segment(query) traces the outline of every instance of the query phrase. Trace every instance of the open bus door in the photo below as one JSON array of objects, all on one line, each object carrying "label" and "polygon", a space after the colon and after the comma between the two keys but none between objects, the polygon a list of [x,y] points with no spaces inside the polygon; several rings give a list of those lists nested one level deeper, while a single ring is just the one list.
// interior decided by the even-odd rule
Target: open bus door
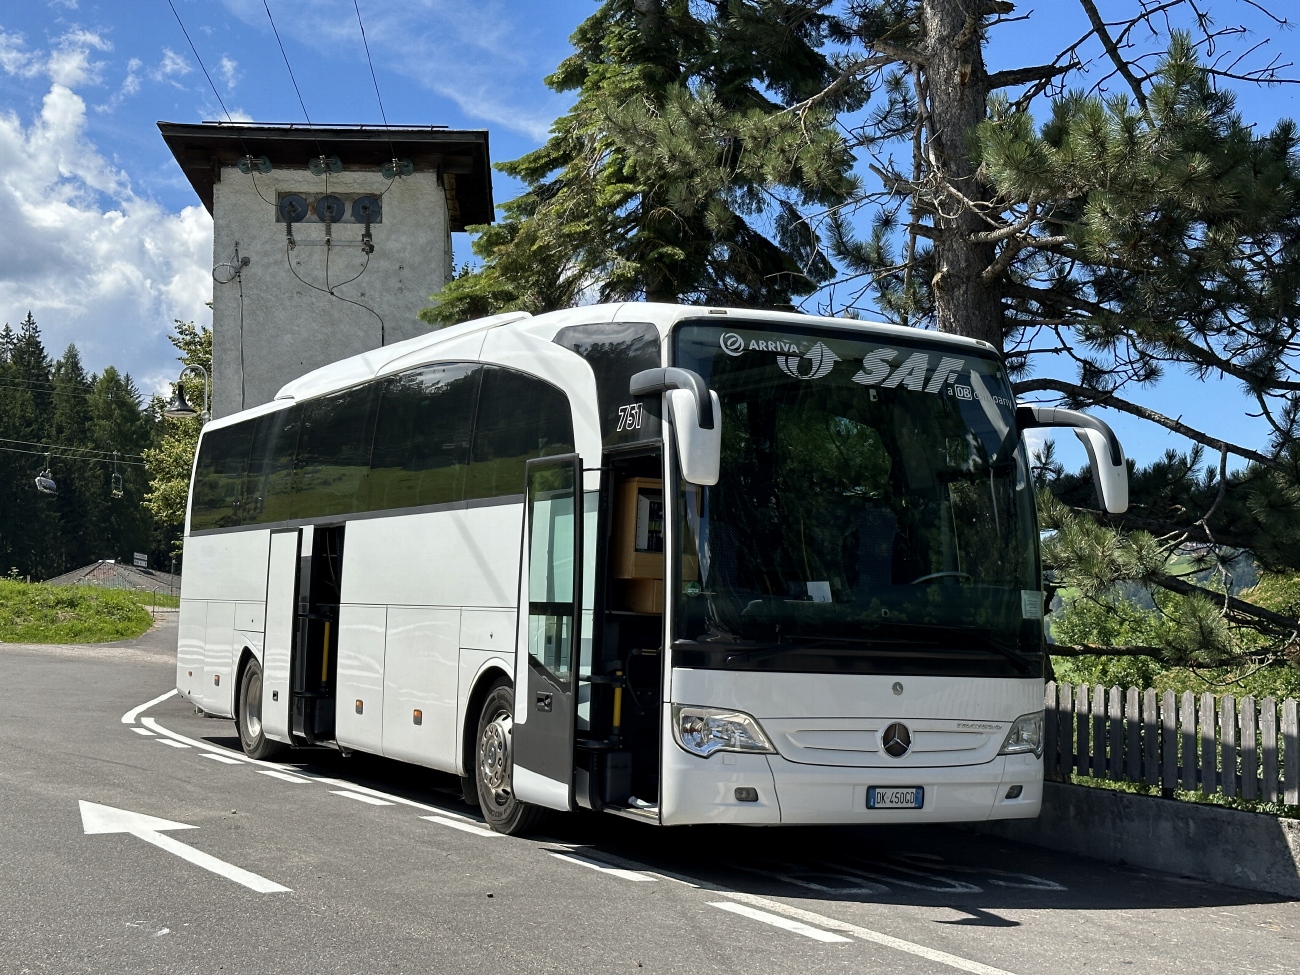
[{"label": "open bus door", "polygon": [[516,652],[516,673],[512,737],[514,793],[520,801],[554,809],[569,810],[573,804],[574,749],[578,663],[582,551],[582,466],[576,454],[528,461],[526,472],[526,496]]}]

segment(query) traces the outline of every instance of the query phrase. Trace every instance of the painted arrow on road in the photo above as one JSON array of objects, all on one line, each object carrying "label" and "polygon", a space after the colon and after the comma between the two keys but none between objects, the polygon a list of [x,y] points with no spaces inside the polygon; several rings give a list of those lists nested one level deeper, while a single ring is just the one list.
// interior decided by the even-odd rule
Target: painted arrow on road
[{"label": "painted arrow on road", "polygon": [[127,833],[204,869],[261,893],[290,892],[288,888],[191,847],[165,835],[163,831],[169,831],[199,828],[194,826],[81,800],[79,804],[85,834]]}]

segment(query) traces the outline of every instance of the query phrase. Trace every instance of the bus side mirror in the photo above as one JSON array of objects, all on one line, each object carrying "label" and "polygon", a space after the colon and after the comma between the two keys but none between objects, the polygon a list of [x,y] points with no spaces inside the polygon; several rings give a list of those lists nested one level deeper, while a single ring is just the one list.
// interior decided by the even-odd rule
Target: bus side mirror
[{"label": "bus side mirror", "polygon": [[676,367],[647,369],[632,376],[629,389],[631,395],[638,398],[666,392],[678,446],[679,465],[684,479],[689,483],[707,486],[717,484],[720,467],[721,427],[720,401],[716,393],[710,390],[701,376],[693,371]]},{"label": "bus side mirror", "polygon": [[678,447],[678,459],[683,478],[688,483],[705,486],[715,485],[719,480],[721,440],[720,401],[715,391],[707,391],[715,422],[708,429],[701,424],[692,391],[677,389],[668,391],[668,400]]},{"label": "bus side mirror", "polygon": [[1128,508],[1128,487],[1127,466],[1120,443],[1111,428],[1098,418],[1081,412],[1066,409],[1030,406],[1019,406],[1016,412],[1017,427],[1021,430],[1046,427],[1071,428],[1084,446],[1088,455],[1096,492],[1103,510],[1111,514],[1123,514]]}]

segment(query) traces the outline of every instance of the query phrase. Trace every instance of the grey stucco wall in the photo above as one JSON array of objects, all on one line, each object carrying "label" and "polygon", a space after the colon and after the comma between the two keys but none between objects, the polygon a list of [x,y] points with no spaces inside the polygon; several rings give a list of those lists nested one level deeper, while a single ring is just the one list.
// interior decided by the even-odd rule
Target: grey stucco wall
[{"label": "grey stucco wall", "polygon": [[[322,365],[378,347],[388,345],[427,331],[417,313],[449,278],[452,258],[446,198],[435,173],[418,173],[389,182],[376,173],[347,172],[316,177],[304,169],[280,169],[254,177],[224,167],[214,192],[213,415],[218,417],[271,400],[282,385]],[[359,245],[364,226],[351,222],[332,227],[333,246],[324,248],[325,225],[301,222],[293,226],[297,246],[289,249],[283,223],[277,223],[274,202],[282,191],[305,195],[382,193],[383,222],[372,226],[375,249],[367,261]],[[236,279],[233,267],[237,254],[249,260]]]}]

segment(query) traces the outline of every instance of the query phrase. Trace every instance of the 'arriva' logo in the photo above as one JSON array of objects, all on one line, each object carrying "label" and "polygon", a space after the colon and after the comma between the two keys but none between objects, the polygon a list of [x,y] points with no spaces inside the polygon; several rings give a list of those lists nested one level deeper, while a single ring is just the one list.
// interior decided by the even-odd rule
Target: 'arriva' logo
[{"label": "'arriva' logo", "polygon": [[840,358],[820,341],[801,355],[777,355],[777,365],[784,373],[793,378],[804,380],[812,380],[821,378],[829,374]]}]

